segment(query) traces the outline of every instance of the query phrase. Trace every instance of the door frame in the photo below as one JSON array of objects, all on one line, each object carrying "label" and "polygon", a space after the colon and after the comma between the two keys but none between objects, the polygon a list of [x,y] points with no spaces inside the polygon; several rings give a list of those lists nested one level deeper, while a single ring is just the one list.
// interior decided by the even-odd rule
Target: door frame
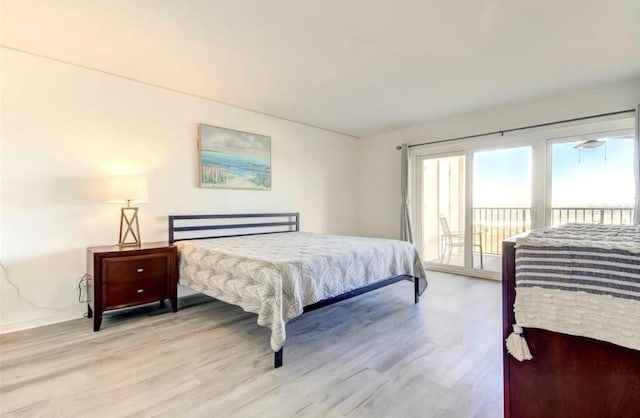
[{"label": "door frame", "polygon": [[[414,168],[414,176],[415,180],[412,194],[416,197],[412,201],[411,207],[413,214],[422,213],[422,204],[424,197],[422,193],[423,189],[423,161],[442,158],[455,157],[463,156],[465,160],[464,167],[464,196],[465,202],[463,210],[465,231],[464,264],[467,265],[468,261],[470,244],[468,246],[467,229],[468,215],[467,204],[469,187],[467,186],[469,165],[467,156],[465,151],[457,151],[453,148],[441,152],[424,154],[422,153],[416,153],[412,157],[412,164]],[[452,265],[445,265],[441,263],[434,263],[423,261],[424,266],[431,270],[444,271],[459,274],[469,274],[468,269],[464,267]],[[416,231],[414,234],[416,247],[422,250],[423,241],[422,243],[423,220],[421,216],[414,216],[414,223]]]}]

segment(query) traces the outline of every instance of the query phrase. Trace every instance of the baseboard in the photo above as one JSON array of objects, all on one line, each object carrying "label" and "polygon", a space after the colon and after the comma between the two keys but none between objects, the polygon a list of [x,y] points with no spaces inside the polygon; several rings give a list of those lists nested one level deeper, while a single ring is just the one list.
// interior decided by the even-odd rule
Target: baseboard
[{"label": "baseboard", "polygon": [[44,316],[23,320],[0,324],[0,334],[15,332],[57,323],[76,319],[83,318],[82,313],[78,311],[77,307],[72,308],[74,309],[63,310]]},{"label": "baseboard", "polygon": [[[0,324],[0,334],[10,333],[53,324],[83,318],[83,313],[86,308],[84,304],[81,306],[79,305],[69,309],[59,310],[48,315],[38,317],[29,319]],[[181,298],[200,294],[191,289],[183,286],[178,286],[178,297]]]}]

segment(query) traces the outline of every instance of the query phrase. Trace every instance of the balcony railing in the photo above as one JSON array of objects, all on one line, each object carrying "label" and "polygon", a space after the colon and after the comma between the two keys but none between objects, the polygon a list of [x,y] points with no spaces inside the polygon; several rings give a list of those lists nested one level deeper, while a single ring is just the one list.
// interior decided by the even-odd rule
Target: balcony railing
[{"label": "balcony railing", "polygon": [[483,253],[488,254],[501,255],[502,240],[517,234],[531,229],[531,209],[519,207],[477,207],[473,209],[473,217],[474,239],[479,240],[481,244]]},{"label": "balcony railing", "polygon": [[[473,217],[474,239],[481,242],[483,254],[501,255],[502,241],[507,238],[517,234],[531,229],[531,208],[503,207],[479,207],[473,209]],[[556,225],[573,222],[582,223],[609,224],[632,224],[634,208],[628,207],[563,207],[551,209],[551,224]],[[474,247],[476,253],[478,247]]]},{"label": "balcony railing", "polygon": [[551,224],[556,225],[575,222],[580,223],[609,224],[632,224],[633,220],[633,215],[634,209],[631,207],[566,207],[561,208],[552,208]]}]

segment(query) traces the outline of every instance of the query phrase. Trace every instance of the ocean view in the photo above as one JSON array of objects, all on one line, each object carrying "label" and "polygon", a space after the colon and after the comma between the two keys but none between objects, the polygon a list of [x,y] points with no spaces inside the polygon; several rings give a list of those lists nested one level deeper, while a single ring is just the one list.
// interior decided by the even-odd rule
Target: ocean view
[{"label": "ocean view", "polygon": [[201,183],[205,185],[214,185],[217,187],[247,187],[267,189],[271,187],[271,180],[270,161],[264,158],[260,158],[244,155],[222,153],[214,151],[201,150]]}]

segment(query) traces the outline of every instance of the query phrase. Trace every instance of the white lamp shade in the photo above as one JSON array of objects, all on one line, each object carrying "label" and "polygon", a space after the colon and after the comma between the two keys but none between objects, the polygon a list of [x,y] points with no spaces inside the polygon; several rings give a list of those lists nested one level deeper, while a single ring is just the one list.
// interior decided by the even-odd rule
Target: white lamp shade
[{"label": "white lamp shade", "polygon": [[140,202],[146,202],[148,195],[146,178],[142,176],[130,176],[125,175],[121,176],[116,176],[109,179],[108,192],[108,202],[113,203]]}]

